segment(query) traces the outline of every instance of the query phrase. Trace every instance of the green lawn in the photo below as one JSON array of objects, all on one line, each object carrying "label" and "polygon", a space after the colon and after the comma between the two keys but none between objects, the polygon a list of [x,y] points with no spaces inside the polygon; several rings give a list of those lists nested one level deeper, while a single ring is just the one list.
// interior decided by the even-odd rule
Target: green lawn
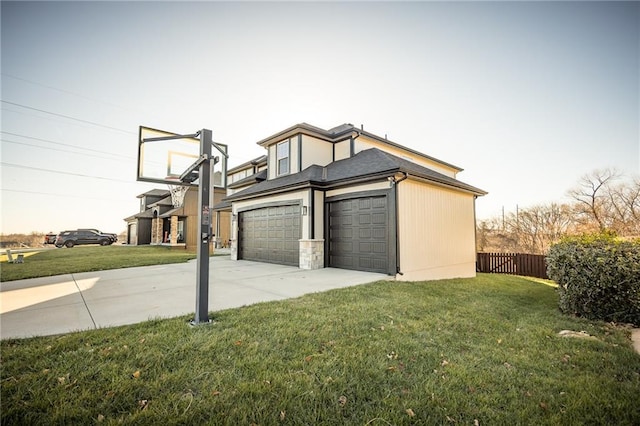
[{"label": "green lawn", "polygon": [[77,246],[71,249],[62,248],[58,249],[48,248],[26,257],[23,264],[10,264],[6,262],[6,255],[1,264],[0,281],[8,281],[46,276],[130,267],[183,262],[196,258],[196,253],[159,246]]},{"label": "green lawn", "polygon": [[[415,283],[381,282],[214,313],[215,324],[190,328],[186,317],[50,337],[2,341],[1,424],[100,424],[353,425],[455,424],[474,425],[569,425],[602,424],[629,425],[640,423],[640,357],[631,348],[628,329],[564,316],[558,312],[555,288],[523,278],[498,275],[480,275],[476,278]],[[556,335],[561,329],[584,330],[598,340],[565,339]]]}]

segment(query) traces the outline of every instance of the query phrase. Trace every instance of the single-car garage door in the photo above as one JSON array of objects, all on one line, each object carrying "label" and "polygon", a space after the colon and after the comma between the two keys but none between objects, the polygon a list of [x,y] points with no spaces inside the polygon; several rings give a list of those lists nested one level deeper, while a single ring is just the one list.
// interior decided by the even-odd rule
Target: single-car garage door
[{"label": "single-car garage door", "polygon": [[301,218],[299,205],[287,205],[262,208],[238,213],[238,238],[239,242],[238,253],[239,259],[299,266],[299,240],[301,236]]},{"label": "single-car garage door", "polygon": [[389,244],[387,196],[380,196],[342,200],[329,203],[329,266],[340,268],[374,272],[389,273]]}]

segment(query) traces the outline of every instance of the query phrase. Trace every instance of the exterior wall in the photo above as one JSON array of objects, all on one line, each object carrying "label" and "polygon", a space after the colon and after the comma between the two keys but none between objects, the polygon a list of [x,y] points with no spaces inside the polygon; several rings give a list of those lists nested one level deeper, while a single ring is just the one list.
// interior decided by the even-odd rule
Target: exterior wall
[{"label": "exterior wall", "polygon": [[289,174],[297,173],[300,171],[299,166],[300,153],[299,151],[298,136],[295,136],[288,139],[289,143]]},{"label": "exterior wall", "polygon": [[332,162],[333,156],[333,144],[307,135],[302,135],[302,154],[301,169],[303,170],[312,165],[326,166]]},{"label": "exterior wall", "polygon": [[334,149],[335,161],[345,159],[350,157],[350,149],[351,143],[349,139],[346,140],[338,143],[334,144]]},{"label": "exterior wall", "polygon": [[298,137],[295,136],[288,139],[281,140],[269,146],[267,149],[268,154],[267,161],[268,168],[267,179],[274,179],[278,177],[277,172],[277,159],[276,152],[278,143],[288,140],[290,142],[289,149],[289,168],[290,174],[299,172],[299,162],[298,141]]},{"label": "exterior wall", "polygon": [[389,189],[390,185],[386,178],[385,180],[369,184],[365,184],[353,186],[331,190],[326,192],[326,197],[330,197],[347,194],[355,192],[366,191],[370,191],[384,189]]},{"label": "exterior wall", "polygon": [[474,211],[475,201],[473,195],[454,191],[413,180],[408,179],[398,183],[398,240],[400,259],[400,271],[404,274],[395,276],[397,280],[409,281],[438,279],[475,276],[475,222]]},{"label": "exterior wall", "polygon": [[267,147],[267,179],[269,180],[273,179],[277,177],[277,167],[276,148],[276,144]]},{"label": "exterior wall", "polygon": [[452,178],[456,178],[457,169],[451,168],[439,163],[398,148],[370,139],[365,136],[360,136],[355,140],[354,153],[356,154],[361,151],[371,148],[377,148],[381,150],[405,159],[443,174]]}]

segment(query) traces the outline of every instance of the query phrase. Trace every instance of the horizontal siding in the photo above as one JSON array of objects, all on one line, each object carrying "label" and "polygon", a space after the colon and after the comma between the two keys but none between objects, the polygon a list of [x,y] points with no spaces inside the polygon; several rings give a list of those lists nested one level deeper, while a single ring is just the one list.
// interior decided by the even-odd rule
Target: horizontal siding
[{"label": "horizontal siding", "polygon": [[400,257],[400,270],[405,275],[398,275],[398,280],[425,280],[475,276],[475,234],[474,199],[472,195],[458,192],[409,179],[398,183],[398,201],[399,205],[398,224],[398,237]]}]

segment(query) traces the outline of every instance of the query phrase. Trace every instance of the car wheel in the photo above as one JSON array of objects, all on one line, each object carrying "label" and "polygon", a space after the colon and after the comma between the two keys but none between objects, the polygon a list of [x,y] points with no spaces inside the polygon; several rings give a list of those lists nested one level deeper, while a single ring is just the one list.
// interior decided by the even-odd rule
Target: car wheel
[{"label": "car wheel", "polygon": [[101,240],[100,243],[101,246],[106,246],[110,244],[109,240]]},{"label": "car wheel", "polygon": [[68,248],[72,248],[74,246],[74,242],[72,241],[68,241],[63,245]]}]

